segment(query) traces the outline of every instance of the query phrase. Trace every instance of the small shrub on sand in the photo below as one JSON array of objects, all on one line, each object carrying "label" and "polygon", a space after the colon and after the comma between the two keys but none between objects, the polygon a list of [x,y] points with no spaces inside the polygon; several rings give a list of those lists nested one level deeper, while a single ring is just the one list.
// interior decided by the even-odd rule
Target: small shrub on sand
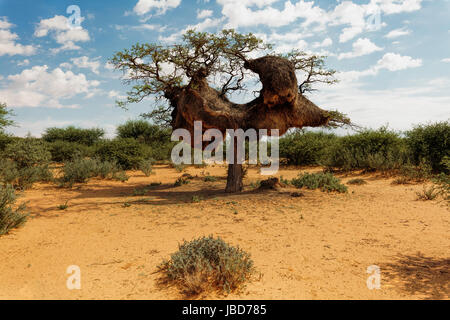
[{"label": "small shrub on sand", "polygon": [[7,233],[12,229],[21,226],[26,220],[28,214],[25,213],[25,204],[21,204],[16,208],[13,207],[16,201],[16,195],[13,187],[9,185],[4,186],[0,186],[0,235],[3,235]]},{"label": "small shrub on sand", "polygon": [[416,192],[418,201],[419,200],[427,201],[429,200],[435,200],[440,193],[440,191],[436,186],[432,186],[428,187],[424,186],[422,191],[420,192]]},{"label": "small shrub on sand", "polygon": [[217,178],[213,176],[208,176],[210,175],[204,177],[204,179],[205,182],[213,182],[217,181]]},{"label": "small shrub on sand", "polygon": [[180,185],[188,184],[190,182],[188,178],[185,178],[182,177],[178,178],[174,184],[175,187],[182,186]]},{"label": "small shrub on sand", "polygon": [[354,178],[356,179],[352,179],[347,182],[347,184],[352,185],[363,185],[368,183],[363,179],[359,178]]},{"label": "small shrub on sand", "polygon": [[143,172],[147,177],[151,175],[152,171],[152,162],[154,162],[150,159],[146,160],[142,160],[139,164],[139,170]]},{"label": "small shrub on sand", "polygon": [[253,271],[253,263],[249,254],[237,247],[231,246],[218,237],[217,239],[210,236],[193,240],[179,245],[179,250],[175,253],[171,255],[171,259],[162,262],[158,267],[158,271],[162,273],[162,283],[175,284],[187,295],[197,295],[204,292],[213,291],[217,291],[220,293],[228,293],[239,288],[244,283],[249,279]]},{"label": "small shrub on sand", "polygon": [[347,193],[347,188],[345,185],[341,184],[340,180],[330,173],[306,173],[304,174],[300,174],[298,178],[291,179],[291,184],[298,188],[305,187],[309,189],[316,189],[320,188],[323,191],[329,192],[334,191],[341,193]]}]

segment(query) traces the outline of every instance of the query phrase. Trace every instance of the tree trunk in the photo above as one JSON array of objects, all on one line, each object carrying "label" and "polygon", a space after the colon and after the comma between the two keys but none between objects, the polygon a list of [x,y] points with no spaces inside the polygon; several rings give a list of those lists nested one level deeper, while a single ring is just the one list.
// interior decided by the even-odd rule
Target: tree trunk
[{"label": "tree trunk", "polygon": [[243,175],[242,164],[229,164],[228,167],[228,172],[226,190],[227,193],[232,193],[241,192],[243,188]]},{"label": "tree trunk", "polygon": [[228,172],[226,190],[224,190],[228,193],[234,193],[241,192],[243,188],[243,171],[242,164],[238,164],[237,157],[237,139],[235,138],[233,143],[234,147],[234,163],[228,165]]}]

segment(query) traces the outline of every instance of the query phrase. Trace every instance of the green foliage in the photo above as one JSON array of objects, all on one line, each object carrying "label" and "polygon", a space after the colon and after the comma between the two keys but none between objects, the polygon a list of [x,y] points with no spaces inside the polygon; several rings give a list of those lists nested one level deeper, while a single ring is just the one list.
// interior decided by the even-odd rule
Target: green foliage
[{"label": "green foliage", "polygon": [[359,178],[354,178],[356,179],[352,179],[347,182],[347,184],[354,185],[363,185],[368,183],[363,179]]},{"label": "green foliage", "polygon": [[8,144],[3,153],[3,157],[0,161],[0,181],[4,184],[11,184],[14,188],[24,189],[31,188],[33,184],[40,181],[45,182],[52,181],[53,176],[48,166],[51,155],[44,142],[38,139],[30,138],[20,139],[15,139]]},{"label": "green foliage", "polygon": [[130,138],[125,138],[123,139],[115,139],[102,142],[96,145],[94,155],[103,161],[115,161],[123,170],[138,169],[140,164],[144,160],[150,158],[149,154],[150,152],[149,148],[143,144],[134,139]]},{"label": "green foliage", "polygon": [[432,186],[428,187],[424,186],[422,191],[420,192],[416,192],[418,198],[416,199],[425,201],[432,200],[436,199],[439,194],[440,194],[440,190],[436,186]]},{"label": "green foliage", "polygon": [[171,151],[175,143],[171,141],[171,129],[151,124],[150,122],[143,120],[131,120],[117,127],[117,136],[122,139],[131,138],[135,139],[140,142],[149,146],[150,146],[150,156],[157,160],[166,160],[170,159]]},{"label": "green foliage", "polygon": [[175,188],[176,187],[186,184],[190,183],[189,179],[187,178],[179,177],[181,178],[178,178],[174,184]]},{"label": "green foliage", "polygon": [[319,165],[327,148],[338,140],[334,134],[328,134],[321,132],[308,132],[300,130],[293,133],[283,136],[279,141],[280,158],[286,159],[288,164],[295,165]]},{"label": "green foliage", "polygon": [[85,129],[79,128],[72,126],[64,128],[58,128],[54,127],[46,129],[42,137],[46,142],[54,142],[60,140],[60,141],[71,142],[91,146],[100,141],[105,133],[103,129],[97,128]]},{"label": "green foliage", "polygon": [[292,179],[291,184],[298,188],[305,187],[309,189],[316,189],[320,188],[323,191],[329,192],[334,191],[341,193],[347,193],[347,188],[345,185],[341,184],[340,180],[330,173],[305,173],[303,174],[299,174],[298,178]]},{"label": "green foliage", "polygon": [[217,178],[213,176],[208,176],[210,175],[204,177],[204,179],[205,182],[213,182],[217,181]]},{"label": "green foliage", "polygon": [[3,154],[4,157],[11,160],[15,162],[15,163],[19,169],[40,165],[48,164],[51,158],[51,155],[46,144],[42,140],[33,138],[25,138],[23,139],[15,139],[12,143],[8,144]]},{"label": "green foliage", "polygon": [[192,201],[193,203],[197,203],[199,202],[204,199],[200,196],[195,195],[192,197]]},{"label": "green foliage", "polygon": [[254,270],[253,264],[250,255],[238,247],[233,247],[226,243],[220,238],[214,238],[210,236],[193,240],[189,242],[185,241],[180,245],[178,251],[172,254],[170,260],[163,261],[158,267],[158,271],[162,273],[162,278],[165,282],[177,285],[186,295],[197,295],[201,293],[216,290],[220,293],[228,293],[239,288],[244,283],[249,280]]},{"label": "green foliage", "polygon": [[4,186],[0,186],[0,235],[3,235],[7,233],[12,229],[21,226],[25,222],[28,215],[25,211],[26,209],[25,204],[22,204],[16,207],[15,208],[16,196],[15,191],[13,187],[9,185]]},{"label": "green foliage", "polygon": [[92,152],[92,148],[86,145],[75,142],[70,142],[61,140],[57,140],[53,142],[47,144],[51,154],[51,160],[57,162],[64,162],[72,160],[76,158],[89,156]]},{"label": "green foliage", "polygon": [[60,204],[58,207],[59,210],[63,210],[62,211],[67,209],[68,207],[68,199],[64,204]]},{"label": "green foliage", "polygon": [[61,186],[72,187],[76,183],[87,183],[90,178],[97,177],[104,179],[113,179],[123,181],[128,180],[128,177],[114,161],[102,161],[98,159],[82,158],[77,158],[73,160],[66,162],[62,170],[62,176],[58,179]]},{"label": "green foliage", "polygon": [[450,171],[443,162],[446,157],[450,157],[450,122],[448,121],[424,125],[420,125],[411,130],[406,133],[408,146],[411,154],[412,160],[414,164],[419,164],[423,161],[426,161],[432,168],[434,172],[441,172],[450,173]]},{"label": "green foliage", "polygon": [[139,170],[141,170],[147,177],[151,175],[152,171],[152,165],[153,161],[151,160],[142,160],[139,164]]},{"label": "green foliage", "polygon": [[6,104],[4,103],[0,103],[0,132],[3,132],[4,128],[9,126],[14,125],[14,121],[10,120],[8,117],[12,115],[14,115],[11,110],[8,109]]},{"label": "green foliage", "polygon": [[366,130],[356,134],[338,138],[328,149],[323,159],[323,164],[331,168],[339,168],[343,170],[353,170],[362,169],[368,171],[378,170],[383,171],[397,169],[407,162],[408,157],[405,144],[396,132],[389,131],[385,128],[381,128],[377,130]]}]

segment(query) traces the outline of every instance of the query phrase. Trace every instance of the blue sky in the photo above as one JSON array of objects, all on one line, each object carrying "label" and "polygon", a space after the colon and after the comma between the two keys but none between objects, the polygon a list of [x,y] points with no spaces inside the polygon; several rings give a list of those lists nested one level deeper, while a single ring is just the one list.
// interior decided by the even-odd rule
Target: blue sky
[{"label": "blue sky", "polygon": [[[416,124],[450,119],[450,0],[362,0],[358,1],[250,0],[164,0],[62,1],[0,0],[0,99],[15,111],[18,127],[9,129],[12,133],[23,136],[29,132],[38,137],[46,127],[74,125],[82,127],[103,127],[111,137],[117,125],[151,110],[154,106],[151,99],[132,106],[126,111],[115,107],[115,100],[124,96],[128,88],[120,81],[121,73],[111,69],[107,62],[114,52],[127,48],[137,42],[175,43],[186,28],[213,32],[226,28],[234,28],[241,32],[252,32],[274,45],[276,50],[281,52],[296,48],[328,56],[326,65],[338,71],[339,84],[330,87],[322,86],[308,97],[322,108],[337,109],[347,114],[358,124],[374,128],[388,124],[392,129],[405,130]],[[71,4],[80,8],[80,20],[77,26],[76,11],[66,12]],[[251,98],[243,96],[235,98],[243,100]]]}]

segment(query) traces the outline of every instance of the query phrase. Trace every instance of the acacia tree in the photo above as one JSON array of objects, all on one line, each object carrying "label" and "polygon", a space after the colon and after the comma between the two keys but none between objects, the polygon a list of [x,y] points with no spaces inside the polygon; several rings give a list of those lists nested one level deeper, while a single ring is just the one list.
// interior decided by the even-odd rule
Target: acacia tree
[{"label": "acacia tree", "polygon": [[[126,99],[116,103],[125,108],[128,104],[140,102],[147,97],[152,96],[161,103],[157,109],[146,115],[153,118],[157,123],[170,125],[173,129],[182,128],[189,130],[193,138],[194,121],[202,121],[203,131],[212,128],[218,129],[225,135],[227,129],[267,129],[270,136],[270,129],[278,129],[280,134],[284,134],[289,128],[298,127],[336,126],[342,124],[348,124],[349,120],[342,113],[322,110],[305,97],[305,93],[314,91],[313,85],[320,82],[330,84],[335,83],[334,70],[325,69],[324,57],[311,55],[295,50],[285,55],[269,53],[272,49],[271,45],[265,43],[252,34],[241,34],[231,30],[223,30],[220,34],[203,33],[190,30],[185,33],[180,43],[170,46],[164,46],[156,44],[137,44],[128,49],[116,53],[110,61],[116,69],[124,71],[124,82],[133,86]],[[256,98],[246,104],[237,104],[228,99],[233,92],[246,90],[246,81],[252,73],[257,74],[262,84],[262,88]],[[227,192],[237,192],[242,191],[243,166],[235,162],[228,167]],[[304,74],[304,80],[298,84],[296,73]],[[264,54],[261,58],[249,59],[259,54]],[[235,152],[237,147],[236,140],[234,144]]]}]

